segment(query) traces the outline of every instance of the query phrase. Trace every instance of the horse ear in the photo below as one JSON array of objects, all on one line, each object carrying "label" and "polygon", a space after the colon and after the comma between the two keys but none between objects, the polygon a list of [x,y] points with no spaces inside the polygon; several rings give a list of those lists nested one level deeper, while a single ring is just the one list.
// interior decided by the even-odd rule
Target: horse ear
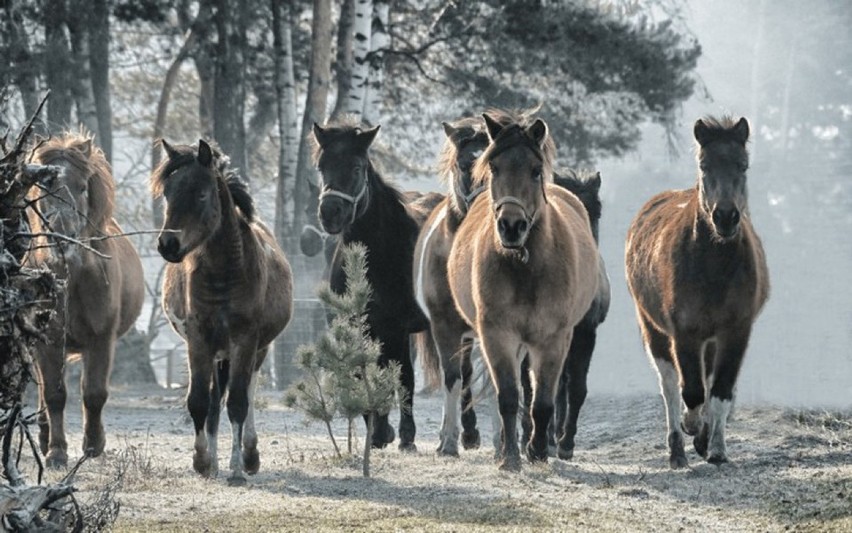
[{"label": "horse ear", "polygon": [[455,128],[450,124],[446,122],[441,122],[442,126],[445,133],[448,138],[452,138],[452,135],[458,130]]},{"label": "horse ear", "polygon": [[80,150],[85,156],[90,157],[92,153],[93,143],[92,138],[86,138],[80,145]]},{"label": "horse ear", "polygon": [[750,130],[748,122],[745,117],[741,117],[733,129],[736,138],[741,144],[745,145],[749,138]]},{"label": "horse ear", "polygon": [[178,152],[174,148],[174,147],[167,142],[164,138],[160,138],[159,141],[161,145],[165,151],[168,158],[173,159],[178,156]]},{"label": "horse ear", "polygon": [[499,122],[494,119],[487,113],[483,113],[482,116],[486,124],[486,128],[489,136],[489,139],[493,142],[502,130],[503,126]]},{"label": "horse ear", "polygon": [[600,190],[601,184],[602,183],[601,179],[601,175],[599,171],[595,173],[594,177],[589,180],[590,185],[591,185],[596,192]]},{"label": "horse ear", "polygon": [[321,147],[325,146],[327,140],[326,131],[314,121],[312,129],[313,133],[316,140]]},{"label": "horse ear", "polygon": [[371,145],[375,138],[381,126],[379,124],[373,128],[360,132],[356,133],[358,142],[365,151]]},{"label": "horse ear", "polygon": [[702,119],[697,119],[694,125],[693,131],[695,140],[699,143],[699,145],[703,146],[709,141],[711,136],[709,127],[704,123]]},{"label": "horse ear", "polygon": [[208,168],[211,166],[213,158],[212,150],[208,143],[201,139],[199,141],[199,147],[197,157],[198,162],[203,166]]},{"label": "horse ear", "polygon": [[543,146],[543,145],[548,134],[548,127],[544,121],[539,118],[526,130],[532,138],[539,146]]}]

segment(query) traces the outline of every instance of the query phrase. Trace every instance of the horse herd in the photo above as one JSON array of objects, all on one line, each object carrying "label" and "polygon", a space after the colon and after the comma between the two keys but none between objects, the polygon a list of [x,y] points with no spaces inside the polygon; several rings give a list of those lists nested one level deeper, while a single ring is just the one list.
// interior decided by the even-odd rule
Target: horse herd
[{"label": "horse herd", "polygon": [[[366,314],[370,334],[381,343],[380,366],[396,360],[401,366],[399,448],[415,451],[414,378],[410,338],[416,338],[419,356],[429,379],[442,382],[445,398],[438,454],[452,455],[481,445],[471,391],[473,344],[478,341],[494,387],[501,424],[496,456],[501,469],[518,471],[522,463],[516,426],[520,415],[524,451],[531,462],[572,458],[578,417],[587,394],[586,379],[599,325],[605,320],[610,303],[609,279],[597,245],[601,209],[599,173],[555,168],[556,148],[547,125],[534,111],[491,111],[443,125],[446,136],[439,167],[448,194],[402,192],[385,180],[370,158],[370,147],[379,132],[348,121],[313,127],[314,161],[321,177],[317,209],[320,226],[303,233],[302,246],[318,253],[325,237],[331,289],[341,294],[346,288],[342,248],[356,241],[366,246],[372,297]],[[752,325],[768,296],[768,275],[763,250],[748,215],[746,188],[748,121],[701,118],[694,125],[699,171],[695,188],[658,194],[642,208],[628,231],[625,256],[627,279],[645,346],[658,371],[666,410],[671,468],[687,467],[683,433],[693,436],[694,449],[714,465],[727,461],[725,427],[739,370]],[[186,344],[190,376],[187,404],[195,429],[193,468],[204,477],[218,474],[217,435],[223,401],[233,430],[229,482],[240,484],[260,467],[253,407],[258,373],[271,343],[292,318],[293,275],[283,251],[257,215],[246,185],[230,170],[227,157],[201,139],[197,145],[173,145],[161,140],[166,159],[151,173],[151,192],[165,199],[165,217],[156,248],[167,263],[163,284],[163,311]],[[144,292],[140,258],[113,218],[114,184],[102,152],[84,135],[70,134],[40,142],[33,150],[33,162],[59,166],[57,176],[33,187],[30,221],[37,236],[26,263],[52,269],[66,281],[65,301],[37,350],[40,444],[49,466],[66,466],[64,361],[67,353],[82,353],[83,453],[97,457],[105,446],[102,418],[116,338],[129,329],[141,309]],[[382,448],[397,438],[386,414],[377,417],[370,444]]]}]

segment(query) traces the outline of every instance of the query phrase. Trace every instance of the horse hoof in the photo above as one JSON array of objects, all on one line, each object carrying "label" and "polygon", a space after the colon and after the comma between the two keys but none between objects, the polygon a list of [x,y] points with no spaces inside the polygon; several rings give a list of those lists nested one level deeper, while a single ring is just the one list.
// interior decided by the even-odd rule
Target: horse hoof
[{"label": "horse hoof", "polygon": [[542,449],[538,449],[529,443],[526,447],[526,451],[528,458],[531,462],[546,462],[548,459],[548,449],[546,445]]},{"label": "horse hoof", "polygon": [[562,460],[569,461],[573,459],[573,448],[569,448],[557,447],[557,457]]},{"label": "horse hoof", "polygon": [[411,453],[416,453],[417,449],[417,448],[414,442],[400,442],[399,446],[398,446],[400,451]]},{"label": "horse hoof", "polygon": [[102,436],[91,439],[84,437],[82,449],[83,453],[88,457],[92,458],[100,456],[103,452],[105,448],[105,438]]},{"label": "horse hoof", "polygon": [[685,455],[672,455],[670,458],[670,468],[675,470],[688,467],[688,461]]},{"label": "horse hoof", "polygon": [[462,432],[462,442],[463,448],[467,450],[478,449],[481,444],[480,434],[478,430],[475,429],[470,432]]},{"label": "horse hoof", "polygon": [[196,453],[193,458],[193,467],[196,472],[202,476],[208,478],[215,478],[218,472],[214,471],[211,460],[209,456],[203,456]]},{"label": "horse hoof", "polygon": [[498,466],[499,470],[503,471],[514,472],[521,472],[521,464],[520,457],[515,457],[508,457],[504,459]]},{"label": "horse hoof", "polygon": [[729,462],[728,458],[724,455],[711,454],[707,459],[708,463],[718,466]]},{"label": "horse hoof", "polygon": [[243,487],[247,485],[247,481],[245,477],[241,475],[233,475],[227,479],[227,485],[233,487]]},{"label": "horse hoof", "polygon": [[53,452],[48,454],[45,459],[45,465],[50,469],[59,469],[67,467],[67,453],[61,452]]},{"label": "horse hoof", "polygon": [[248,475],[255,475],[259,471],[260,465],[259,453],[257,449],[253,449],[251,450],[244,450],[243,455],[243,462],[245,470]]},{"label": "horse hoof", "polygon": [[696,451],[702,458],[707,458],[708,440],[708,434],[706,424],[698,433],[693,440],[693,444]]},{"label": "horse hoof", "polygon": [[442,444],[438,446],[437,452],[439,456],[452,457],[459,457],[459,453],[457,448],[449,445]]}]

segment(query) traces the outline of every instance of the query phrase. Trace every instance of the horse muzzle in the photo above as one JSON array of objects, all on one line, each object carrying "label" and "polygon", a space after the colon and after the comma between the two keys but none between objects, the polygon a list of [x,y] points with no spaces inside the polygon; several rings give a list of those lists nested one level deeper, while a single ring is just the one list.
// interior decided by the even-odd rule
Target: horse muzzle
[{"label": "horse muzzle", "polygon": [[517,249],[523,247],[529,234],[530,225],[526,218],[522,217],[499,216],[497,219],[497,228],[501,244],[504,248],[513,249]]},{"label": "horse muzzle", "polygon": [[722,240],[730,240],[738,235],[740,228],[740,222],[741,218],[740,211],[736,207],[726,208],[716,207],[712,212],[711,216],[715,232]]},{"label": "horse muzzle", "polygon": [[334,198],[321,201],[319,208],[319,219],[323,230],[330,235],[336,235],[340,233],[353,221],[354,216],[354,206]]},{"label": "horse muzzle", "polygon": [[159,236],[157,249],[161,256],[168,262],[177,263],[181,262],[185,255],[181,248],[180,240],[173,234],[169,233]]}]

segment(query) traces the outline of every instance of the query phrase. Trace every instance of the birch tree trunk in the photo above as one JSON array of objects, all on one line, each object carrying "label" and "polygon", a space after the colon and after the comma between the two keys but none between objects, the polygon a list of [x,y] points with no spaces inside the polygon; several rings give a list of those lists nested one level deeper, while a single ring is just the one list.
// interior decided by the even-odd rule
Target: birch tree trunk
[{"label": "birch tree trunk", "polygon": [[307,98],[302,122],[298,156],[297,173],[294,194],[293,228],[301,228],[307,221],[305,210],[309,195],[308,183],[315,180],[315,173],[310,157],[309,137],[313,123],[323,124],[325,118],[330,81],[330,51],[332,30],[330,0],[314,0],[313,5],[311,64]]},{"label": "birch tree trunk", "polygon": [[72,92],[77,111],[77,120],[90,132],[94,134],[96,143],[100,145],[101,141],[91,76],[89,37],[89,5],[83,0],[70,0],[67,20],[72,54],[71,63],[73,70],[71,81]]},{"label": "birch tree trunk", "polygon": [[383,90],[384,53],[389,43],[388,27],[390,6],[388,0],[375,0],[374,5],[371,29],[372,30],[370,46],[368,77],[366,88],[362,121],[369,126],[374,126],[380,123],[380,118]]},{"label": "birch tree trunk", "polygon": [[353,40],[354,0],[343,0],[338,25],[336,60],[334,66],[336,77],[337,92],[335,106],[331,114],[330,120],[337,120],[347,109],[349,89],[351,85],[353,58]]},{"label": "birch tree trunk", "polygon": [[[274,229],[277,240],[283,249],[291,249],[290,244],[293,234],[290,215],[291,202],[296,179],[299,146],[296,95],[292,48],[292,16],[291,5],[288,0],[271,0],[275,65],[275,85],[277,97],[278,130],[280,142],[278,160],[278,172],[276,196],[275,224]],[[288,386],[294,373],[294,365],[290,354],[286,353],[285,333],[275,338],[274,355],[276,386],[280,391]]]},{"label": "birch tree trunk", "polygon": [[354,36],[353,45],[353,62],[351,82],[347,100],[347,111],[360,120],[363,114],[369,71],[368,55],[371,48],[371,28],[373,8],[373,0],[355,0],[353,31]]},{"label": "birch tree trunk", "polygon": [[214,121],[215,95],[215,63],[214,59],[215,53],[214,47],[211,43],[204,41],[197,49],[193,55],[194,61],[199,78],[200,87],[199,102],[199,117],[201,132],[201,136],[208,139],[213,139],[215,135]]},{"label": "birch tree trunk", "polygon": [[110,38],[109,9],[107,0],[92,0],[91,5],[90,20],[88,36],[89,42],[91,77],[91,85],[93,93],[99,137],[98,142],[104,152],[108,162],[112,163],[112,153],[111,100],[109,80],[109,48]]},{"label": "birch tree trunk", "polygon": [[232,166],[245,178],[249,178],[245,139],[244,111],[245,101],[245,61],[247,0],[240,0],[236,3],[225,0],[216,0],[216,13],[214,17],[218,40],[216,48],[214,95],[214,137],[221,148],[231,159]]},{"label": "birch tree trunk", "polygon": [[46,0],[43,7],[45,36],[45,60],[44,65],[46,82],[51,91],[50,101],[48,105],[47,122],[51,128],[62,128],[70,125],[73,100],[71,94],[71,82],[69,72],[71,68],[71,56],[65,22],[67,14],[65,0]]}]

